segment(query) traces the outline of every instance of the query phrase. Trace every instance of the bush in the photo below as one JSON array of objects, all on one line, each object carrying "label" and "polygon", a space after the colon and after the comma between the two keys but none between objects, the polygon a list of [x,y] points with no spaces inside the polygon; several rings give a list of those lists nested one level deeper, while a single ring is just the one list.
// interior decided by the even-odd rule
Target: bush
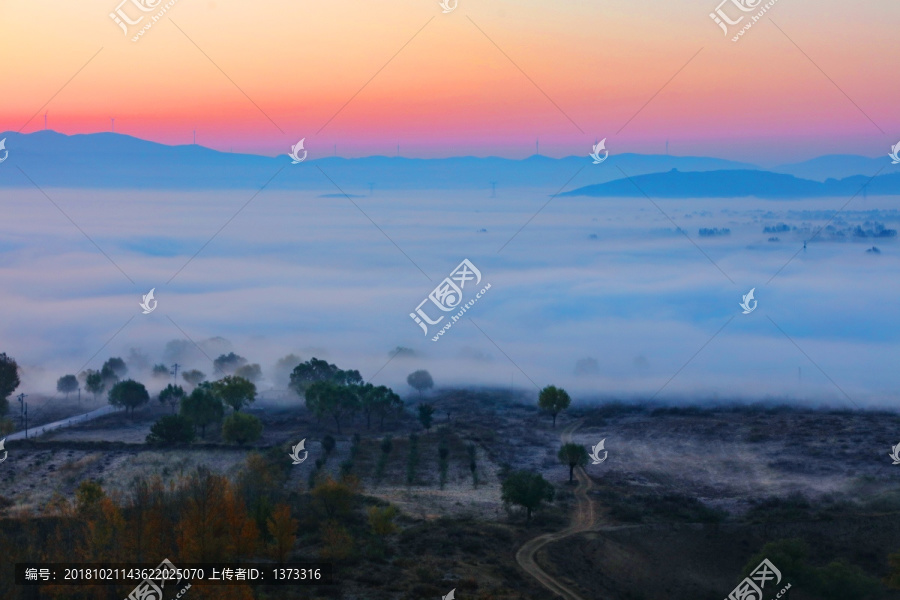
[{"label": "bush", "polygon": [[263,427],[260,419],[252,415],[235,412],[224,420],[222,430],[223,439],[229,442],[234,442],[240,445],[257,440],[261,437]]},{"label": "bush", "polygon": [[150,434],[146,436],[147,443],[188,443],[193,441],[195,437],[194,427],[189,419],[179,415],[168,415],[161,418],[150,427]]}]

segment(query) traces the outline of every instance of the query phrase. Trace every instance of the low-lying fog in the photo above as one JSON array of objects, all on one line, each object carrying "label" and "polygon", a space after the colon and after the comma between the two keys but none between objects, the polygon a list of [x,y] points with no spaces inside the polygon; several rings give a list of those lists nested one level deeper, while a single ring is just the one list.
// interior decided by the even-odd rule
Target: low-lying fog
[{"label": "low-lying fog", "polygon": [[[554,190],[508,190],[469,192],[387,192],[351,189],[352,200],[306,192],[170,192],[45,190],[52,202],[32,188],[0,191],[4,216],[0,223],[0,349],[15,357],[24,368],[22,392],[54,393],[56,378],[132,352],[131,371],[149,383],[149,365],[171,361],[212,374],[211,362],[188,338],[201,344],[210,359],[230,349],[263,367],[262,389],[280,385],[273,365],[283,355],[316,356],[361,372],[364,377],[408,391],[404,376],[418,368],[428,368],[437,386],[472,384],[524,387],[558,384],[585,396],[650,398],[660,390],[657,399],[782,399],[850,405],[892,405],[900,382],[900,319],[897,308],[900,267],[896,239],[821,236],[802,250],[804,240],[848,200],[840,197],[807,201],[763,201],[752,199],[654,200],[675,225],[648,199],[555,198],[535,217]],[[409,315],[463,259],[472,261],[492,288],[435,343]],[[831,224],[836,231],[898,226],[895,198],[854,199]],[[154,287],[158,309],[145,316],[137,304]],[[758,309],[744,316],[738,303],[754,287]],[[780,223],[802,230],[764,234],[763,228]],[[699,236],[699,228],[730,229],[729,235]],[[385,366],[397,346],[410,348],[416,356],[400,355]],[[172,339],[187,342],[180,352],[164,352]],[[424,309],[433,319],[440,313],[429,301]],[[695,243],[675,231],[678,224]]]}]

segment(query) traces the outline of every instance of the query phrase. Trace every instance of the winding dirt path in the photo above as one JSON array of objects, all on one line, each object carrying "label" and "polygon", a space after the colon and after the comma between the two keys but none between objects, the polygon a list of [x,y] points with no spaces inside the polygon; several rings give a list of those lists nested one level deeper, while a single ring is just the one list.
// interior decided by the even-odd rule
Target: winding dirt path
[{"label": "winding dirt path", "polygon": [[[576,501],[576,509],[571,523],[567,528],[555,533],[544,534],[528,541],[519,549],[516,555],[516,559],[519,565],[549,590],[567,600],[586,600],[562,582],[548,574],[539,567],[535,559],[537,552],[547,544],[593,528],[595,524],[594,506],[587,493],[593,488],[593,483],[582,467],[578,466],[575,470],[575,475],[578,481],[574,494]],[[561,439],[563,443],[571,442],[574,431],[583,423],[579,420],[566,427],[561,434]]]}]

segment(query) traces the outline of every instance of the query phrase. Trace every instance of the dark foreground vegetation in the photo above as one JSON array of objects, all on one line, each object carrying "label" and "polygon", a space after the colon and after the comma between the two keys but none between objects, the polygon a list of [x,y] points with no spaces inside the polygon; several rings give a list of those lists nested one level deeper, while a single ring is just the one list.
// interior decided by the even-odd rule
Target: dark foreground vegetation
[{"label": "dark foreground vegetation", "polygon": [[[11,456],[0,467],[0,599],[122,600],[134,586],[21,588],[11,582],[15,562],[241,562],[327,561],[335,565],[336,585],[307,587],[193,586],[184,597],[246,600],[439,598],[455,588],[459,600],[506,600],[552,596],[516,563],[515,551],[534,536],[566,529],[578,505],[574,476],[581,468],[590,476],[597,523],[591,530],[547,544],[535,557],[540,567],[586,598],[634,599],[679,598],[721,600],[764,558],[779,568],[793,600],[900,599],[900,486],[888,453],[900,423],[895,412],[811,410],[772,405],[685,407],[615,403],[580,404],[552,385],[531,396],[496,390],[434,390],[431,375],[415,370],[408,381],[414,392],[402,400],[392,389],[365,384],[358,374],[312,359],[290,369],[291,396],[277,404],[259,396],[240,357],[221,356],[220,367],[234,372],[207,384],[195,374],[187,389],[170,383],[148,398],[115,360],[106,366],[106,378],[123,376],[104,392],[125,409],[54,435],[6,443]],[[586,450],[605,438],[609,460],[593,465]],[[301,438],[309,457],[296,466],[289,455]],[[67,377],[58,388],[75,403],[72,380]],[[15,391],[8,378],[3,393]]]}]

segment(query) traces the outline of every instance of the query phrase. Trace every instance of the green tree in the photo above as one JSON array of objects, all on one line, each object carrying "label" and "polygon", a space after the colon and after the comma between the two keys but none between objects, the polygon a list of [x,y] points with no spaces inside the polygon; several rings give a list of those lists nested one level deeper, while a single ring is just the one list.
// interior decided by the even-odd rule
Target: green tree
[{"label": "green tree", "polygon": [[101,375],[106,382],[112,383],[116,383],[126,376],[128,371],[125,361],[121,358],[117,357],[112,357],[103,364],[101,371]]},{"label": "green tree", "polygon": [[359,399],[355,391],[351,386],[339,385],[330,381],[318,381],[306,387],[305,394],[307,408],[318,417],[329,415],[333,416],[339,435],[341,432],[342,420],[356,411],[359,405]]},{"label": "green tree", "polygon": [[206,374],[196,369],[186,371],[182,372],[182,376],[185,382],[193,386],[196,386],[200,384],[206,379]]},{"label": "green tree", "polygon": [[573,481],[574,468],[577,466],[583,466],[587,464],[589,457],[588,453],[584,446],[574,443],[566,443],[558,450],[558,460],[563,464],[569,466],[569,483]]},{"label": "green tree", "polygon": [[20,384],[19,372],[19,368],[15,360],[5,353],[0,353],[0,416],[5,415],[9,409],[8,398]]},{"label": "green tree", "polygon": [[569,407],[571,400],[567,392],[561,388],[551,385],[542,389],[539,394],[539,399],[538,403],[540,408],[550,413],[553,419],[553,427],[555,427],[556,418],[559,413]]},{"label": "green tree", "polygon": [[409,374],[407,378],[407,383],[421,394],[426,390],[433,388],[434,384],[432,377],[427,370],[418,370]]},{"label": "green tree", "polygon": [[369,397],[371,411],[375,413],[379,418],[379,428],[383,430],[384,424],[384,419],[390,412],[402,412],[403,408],[403,402],[400,396],[385,386],[379,386],[373,390],[371,399]]},{"label": "green tree", "polygon": [[222,373],[231,374],[237,369],[247,364],[248,363],[247,359],[232,352],[227,353],[229,354],[222,354],[213,361],[213,365],[216,370]]},{"label": "green tree", "polygon": [[533,511],[539,509],[544,502],[552,502],[555,495],[555,488],[538,473],[525,470],[513,471],[502,483],[501,490],[501,499],[506,504],[514,504],[524,507],[527,512],[527,520],[530,520]]},{"label": "green tree", "polygon": [[290,387],[301,395],[305,395],[306,390],[313,384],[319,382],[329,382],[344,386],[362,384],[362,378],[357,370],[344,371],[326,361],[314,357],[310,360],[296,366],[290,376]]},{"label": "green tree", "polygon": [[92,371],[87,374],[85,388],[89,392],[95,395],[95,399],[106,390],[106,383],[103,378],[101,373],[97,371]]},{"label": "green tree", "polygon": [[170,384],[160,391],[158,399],[163,404],[170,404],[174,413],[176,407],[185,395],[184,389],[180,386]]},{"label": "green tree", "polygon": [[79,387],[78,381],[75,375],[71,374],[67,374],[59,378],[57,382],[57,391],[65,394],[67,400],[69,393],[76,391]]},{"label": "green tree", "polygon": [[147,443],[188,443],[193,441],[195,437],[194,427],[190,420],[180,415],[167,415],[162,417],[150,427],[150,433],[146,438]]},{"label": "green tree", "polygon": [[432,424],[434,409],[433,405],[427,404],[420,404],[418,407],[418,418],[420,422],[426,430],[430,429]]},{"label": "green tree", "polygon": [[136,381],[128,379],[117,383],[111,388],[108,394],[108,399],[110,404],[117,407],[123,407],[133,415],[133,410],[149,401],[149,395],[144,385]]},{"label": "green tree", "polygon": [[226,418],[223,423],[222,430],[223,439],[229,442],[234,442],[241,445],[258,440],[261,436],[263,427],[261,420],[256,416],[235,412]]},{"label": "green tree", "polygon": [[209,383],[199,385],[186,397],[181,402],[180,414],[188,419],[197,427],[201,428],[201,436],[205,438],[205,432],[206,426],[212,423],[221,421],[224,414],[224,408],[220,400],[212,392]]},{"label": "green tree", "polygon": [[231,407],[235,412],[239,412],[244,405],[255,401],[257,391],[255,385],[250,381],[239,376],[233,376],[229,375],[218,381],[212,383],[212,390],[223,402]]}]

